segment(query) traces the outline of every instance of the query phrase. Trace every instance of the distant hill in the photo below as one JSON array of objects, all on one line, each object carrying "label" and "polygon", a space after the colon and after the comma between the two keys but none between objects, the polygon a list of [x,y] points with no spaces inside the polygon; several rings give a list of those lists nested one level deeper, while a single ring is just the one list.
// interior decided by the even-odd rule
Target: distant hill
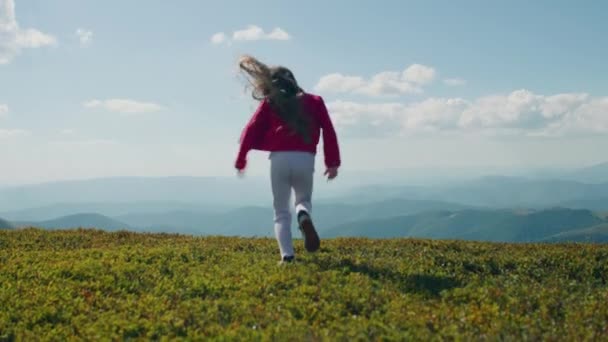
[{"label": "distant hill", "polygon": [[608,162],[599,164],[589,167],[583,168],[566,174],[563,178],[567,179],[574,180],[581,182],[598,184],[599,183],[608,183]]},{"label": "distant hill", "polygon": [[254,236],[271,236],[274,234],[273,227],[273,216],[271,208],[253,207],[244,207],[221,213],[210,213],[186,211],[174,211],[162,213],[142,213],[119,216],[115,219],[125,222],[134,227],[138,230],[152,232],[174,232],[201,235]]},{"label": "distant hill", "polygon": [[581,229],[570,231],[565,232],[551,236],[545,239],[545,241],[554,242],[589,242],[604,243],[608,243],[608,223],[604,223],[590,228]]},{"label": "distant hill", "polygon": [[[134,227],[150,231],[178,231],[183,233],[200,234],[211,234],[253,236],[270,236],[274,235],[273,226],[273,214],[272,209],[265,207],[245,207],[221,213],[209,213],[189,211],[171,211],[163,213],[141,213],[117,216],[116,219],[125,222]],[[392,199],[368,204],[348,204],[326,203],[314,204],[313,213],[316,224],[320,227],[329,227],[350,222],[404,215],[433,210],[461,210],[469,207],[462,205],[438,201],[422,201],[402,199]]]},{"label": "distant hill", "polygon": [[66,229],[83,227],[81,228],[95,228],[107,230],[123,230],[133,229],[127,224],[105,216],[93,213],[82,213],[80,214],[71,215],[45,221],[33,222],[19,222],[18,225],[23,226],[32,226],[49,229]]},{"label": "distant hill", "polygon": [[[607,222],[606,216],[583,209],[558,208],[539,210],[528,209],[514,210],[501,209],[497,210],[471,208],[451,210],[437,210],[417,212],[407,215],[399,215],[400,211],[395,207],[396,215],[390,215],[390,211],[381,211],[378,217],[369,218],[362,207],[345,205],[341,208],[327,206],[318,208],[315,212],[315,223],[322,238],[343,237],[358,237],[381,238],[407,237],[512,242],[557,241],[587,241],[604,242]],[[122,229],[151,232],[165,232],[200,235],[251,236],[263,236],[270,237],[274,235],[271,208],[245,207],[219,214],[209,214],[176,211],[162,214],[142,214],[126,215],[116,219],[97,214],[88,213],[66,216],[51,220],[34,222],[16,222],[12,224],[20,227],[32,226],[50,229],[91,228],[93,227],[110,231]],[[403,211],[425,208],[416,202],[411,207],[403,206]],[[370,210],[382,204],[378,203],[369,207]],[[299,236],[294,224],[294,235]],[[339,222],[330,226],[329,222]],[[13,226],[7,221],[4,225]]]},{"label": "distant hill", "polygon": [[313,209],[314,219],[322,226],[329,227],[345,223],[380,218],[408,215],[423,212],[445,210],[451,210],[451,211],[468,209],[470,206],[442,201],[434,200],[416,200],[400,198],[391,198],[371,203],[352,204],[324,203],[316,205]]},{"label": "distant hill", "polygon": [[135,177],[123,177],[119,178],[108,178],[54,182],[13,187],[0,188],[0,208],[2,212],[47,206],[59,203],[80,203],[141,202],[161,201],[168,202],[183,202],[204,205],[208,208],[231,206],[242,206],[254,203],[268,203],[271,197],[268,182],[251,179],[245,181],[232,177],[169,177],[157,178]]},{"label": "distant hill", "polygon": [[331,237],[344,236],[357,236],[375,238],[410,237],[450,239],[458,239],[515,242],[538,241],[559,233],[582,228],[586,228],[605,223],[603,219],[589,210],[577,210],[560,208],[532,211],[486,210],[440,211],[383,219],[363,221],[336,226],[323,232],[325,236]]},{"label": "distant hill", "polygon": [[525,178],[494,176],[490,176],[469,181],[431,187],[390,185],[361,187],[353,190],[346,195],[333,200],[348,203],[369,203],[388,198],[407,198],[413,200],[439,200],[451,203],[456,203],[467,206],[505,208],[531,207],[538,209],[557,206],[572,201],[596,201],[608,198],[608,183],[596,184],[589,184],[568,180],[529,179]]},{"label": "distant hill", "polygon": [[211,215],[206,213],[202,213],[195,211],[179,210],[174,211],[160,212],[153,212],[131,213],[114,217],[117,220],[126,223],[141,230],[152,231],[176,231],[182,233],[190,232],[192,234],[196,234],[201,232],[204,224],[210,223],[207,221]]},{"label": "distant hill", "polygon": [[[242,180],[234,178],[188,177],[148,178],[127,177],[47,183],[23,186],[0,188],[0,216],[10,220],[38,221],[52,217],[58,217],[80,212],[93,212],[112,217],[134,214],[176,212],[181,211],[210,213],[223,211],[233,208],[252,206],[265,206],[272,202],[268,181],[257,178]],[[412,201],[409,205],[423,207],[427,210],[459,209],[454,207],[445,208],[449,205],[502,208],[531,207],[538,209],[572,203],[593,203],[595,207],[608,197],[608,183],[588,184],[571,180],[555,180],[492,176],[469,181],[462,181],[431,186],[420,186],[404,185],[397,182],[381,185],[368,185],[344,189],[343,180],[328,184],[321,182],[315,184],[318,196],[314,204],[319,207],[332,205],[337,210],[350,210],[347,205],[364,205],[383,202],[384,206],[371,210],[362,209],[369,213],[384,210],[394,214],[395,198]],[[594,169],[601,175],[601,166]],[[328,215],[328,224],[335,224]]]},{"label": "distant hill", "polygon": [[594,200],[608,197],[608,184],[585,184],[573,181],[551,180],[532,180],[516,178],[494,177],[487,177],[476,181],[462,184],[442,190],[439,195],[447,201],[472,205],[484,205],[502,208],[523,207],[533,207],[538,208],[554,206],[566,201],[585,199]]},{"label": "distant hill", "polygon": [[608,197],[604,198],[594,199],[584,199],[574,200],[563,202],[558,205],[561,207],[565,207],[575,209],[587,209],[595,211],[608,211]]},{"label": "distant hill", "polygon": [[[405,200],[401,201],[395,200],[388,203],[380,202],[368,205],[330,205],[320,206],[314,210],[314,217],[317,228],[323,237],[357,236],[375,238],[410,237],[515,242],[542,241],[561,233],[598,226],[606,223],[605,219],[592,211],[581,209],[558,208],[539,210],[528,209],[520,210],[461,208],[461,206],[442,202],[424,202]],[[19,222],[19,226],[36,226],[51,229],[61,228],[94,227],[107,230],[126,229],[153,232],[169,232],[199,235],[249,236],[274,236],[271,208],[253,207],[245,207],[222,213],[210,213],[179,211],[156,214],[134,214],[111,218],[97,214],[82,214],[66,216],[52,220],[35,222]],[[454,209],[422,210],[426,208],[443,207]],[[299,235],[294,224],[294,235]]]},{"label": "distant hill", "polygon": [[[16,221],[42,221],[57,217],[72,215],[76,213],[95,213],[110,217],[115,217],[123,215],[133,214],[159,213],[172,211],[211,212],[207,207],[199,204],[176,201],[146,201],[126,202],[122,201],[106,202],[82,202],[57,203],[38,207],[32,207],[16,210],[0,212],[0,216],[9,220]],[[226,210],[230,208],[217,207],[216,210]]]},{"label": "distant hill", "polygon": [[[393,237],[414,236],[438,238],[454,238],[502,241],[534,241],[545,237],[561,231],[591,226],[604,221],[590,210],[573,210],[562,208],[546,210],[496,210],[462,209],[455,205],[456,209],[424,211],[417,201],[414,206],[397,205],[392,209],[379,210],[383,203],[376,203],[368,206],[342,205],[328,205],[315,208],[314,217],[318,229],[324,236],[350,236]],[[273,236],[272,209],[257,207],[246,207],[219,214],[210,214],[180,211],[157,214],[142,214],[121,216],[116,218],[137,230],[156,232],[175,232],[199,235]]]},{"label": "distant hill", "polygon": [[14,226],[7,221],[1,218],[0,219],[0,229],[12,229],[13,227]]}]

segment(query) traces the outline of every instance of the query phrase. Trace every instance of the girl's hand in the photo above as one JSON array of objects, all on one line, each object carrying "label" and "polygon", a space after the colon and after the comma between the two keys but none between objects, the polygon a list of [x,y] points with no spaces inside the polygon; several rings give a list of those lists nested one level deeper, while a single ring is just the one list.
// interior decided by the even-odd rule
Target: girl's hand
[{"label": "girl's hand", "polygon": [[235,168],[237,171],[237,175],[241,178],[244,176],[247,163],[246,159],[242,158],[238,158],[235,163]]},{"label": "girl's hand", "polygon": [[327,176],[328,180],[332,180],[337,177],[338,173],[338,167],[331,167],[327,168],[324,174],[325,175]]}]

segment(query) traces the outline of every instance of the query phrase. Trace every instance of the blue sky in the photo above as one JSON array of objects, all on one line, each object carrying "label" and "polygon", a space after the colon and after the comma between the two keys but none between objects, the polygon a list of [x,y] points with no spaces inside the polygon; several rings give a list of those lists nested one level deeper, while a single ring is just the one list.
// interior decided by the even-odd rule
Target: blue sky
[{"label": "blue sky", "polygon": [[[608,4],[598,0],[577,4],[570,1],[449,2],[437,1],[330,2],[242,1],[166,1],[0,0],[0,157],[3,165],[0,180],[4,184],[106,176],[231,175],[238,134],[256,105],[248,96],[235,68],[239,55],[249,53],[271,64],[284,64],[292,69],[304,89],[323,95],[338,129],[344,160],[344,171],[445,167],[502,169],[585,166],[605,161],[608,148],[608,48],[606,44]],[[262,176],[268,168],[264,153],[251,153],[249,173]]]}]

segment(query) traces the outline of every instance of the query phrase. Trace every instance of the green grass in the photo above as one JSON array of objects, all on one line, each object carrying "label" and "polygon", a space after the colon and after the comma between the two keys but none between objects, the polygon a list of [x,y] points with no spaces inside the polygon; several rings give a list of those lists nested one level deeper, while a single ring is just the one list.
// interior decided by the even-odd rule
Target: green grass
[{"label": "green grass", "polygon": [[268,239],[214,237],[206,238],[164,234],[110,233],[92,230],[51,231],[29,230],[0,231],[0,340],[64,340],[70,338],[87,340],[136,338],[147,339],[170,338],[240,340],[360,340],[509,339],[587,340],[608,338],[608,245],[578,244],[501,244],[457,241],[344,239],[324,240],[320,253],[311,255],[301,252],[301,241],[297,241],[299,262],[279,267],[276,241]]}]

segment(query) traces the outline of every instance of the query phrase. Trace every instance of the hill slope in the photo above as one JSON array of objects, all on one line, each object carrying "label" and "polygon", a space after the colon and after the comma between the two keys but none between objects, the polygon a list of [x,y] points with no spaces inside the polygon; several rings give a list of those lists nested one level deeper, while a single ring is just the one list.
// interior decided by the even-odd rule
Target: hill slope
[{"label": "hill slope", "polygon": [[520,212],[511,210],[482,210],[442,211],[422,213],[406,216],[401,216],[385,219],[372,220],[343,224],[323,232],[327,237],[344,236],[357,236],[375,238],[411,237],[478,240],[512,242],[538,241],[559,233],[571,230],[586,228],[606,222],[589,210],[577,210],[561,208],[555,208],[546,210]]},{"label": "hill slope", "polygon": [[229,178],[219,177],[162,177],[158,178],[136,177],[120,177],[83,180],[63,181],[4,188],[0,188],[0,207],[2,211],[13,211],[26,208],[41,207],[62,203],[117,202],[115,201],[128,202],[173,201],[203,204],[209,208],[222,207],[226,204],[241,205],[263,201],[268,201],[271,197],[268,185],[262,182],[242,182],[234,177]]},{"label": "hill slope", "polygon": [[95,213],[110,217],[115,217],[123,215],[149,213],[165,212],[182,210],[195,211],[202,211],[201,206],[196,204],[172,201],[150,201],[130,202],[119,201],[115,202],[85,202],[57,203],[50,205],[39,207],[28,208],[17,210],[0,212],[0,217],[13,221],[44,221],[53,218],[71,215],[77,213]]},{"label": "hill slope", "polygon": [[101,337],[118,340],[133,338],[158,340],[162,337],[196,340],[210,339],[249,340],[502,340],[600,340],[608,338],[607,321],[608,246],[567,244],[523,245],[482,243],[457,241],[340,239],[323,241],[321,252],[313,255],[302,254],[301,240],[297,243],[298,262],[280,267],[276,265],[277,249],[275,240],[216,237],[204,238],[163,234],[109,233],[95,230],[47,231],[30,229],[17,231],[0,231],[0,281],[3,285],[0,301],[5,304],[0,311],[0,340],[70,339],[96,340]]},{"label": "hill slope", "polygon": [[560,203],[559,206],[562,207],[576,209],[587,209],[595,211],[608,211],[608,197],[604,198],[594,199],[585,199],[568,201]]},{"label": "hill slope", "polygon": [[130,229],[130,226],[125,223],[119,221],[99,214],[91,213],[81,213],[57,218],[51,220],[36,222],[21,222],[16,225],[23,226],[32,226],[42,228],[52,229],[65,228],[65,229],[72,228],[88,228],[97,227],[101,229],[110,230]]},{"label": "hill slope", "polygon": [[562,180],[532,179],[511,177],[487,176],[476,180],[435,187],[418,187],[390,185],[360,188],[350,192],[347,196],[340,198],[347,203],[355,199],[361,202],[368,202],[387,197],[407,198],[419,200],[431,200],[440,199],[444,201],[471,206],[502,208],[527,207],[540,208],[550,207],[573,201],[582,201],[600,200],[608,198],[608,183],[594,184],[588,184],[574,181]]},{"label": "hill slope", "polygon": [[1,218],[0,219],[0,229],[11,229],[13,228],[12,224],[11,224],[7,221]]},{"label": "hill slope", "polygon": [[589,228],[569,231],[554,235],[550,237],[545,239],[546,241],[557,242],[587,242],[604,243],[608,243],[608,223]]},{"label": "hill slope", "polygon": [[576,180],[581,182],[592,183],[604,183],[608,182],[608,162],[603,163],[580,169],[570,173],[564,176],[564,178],[569,179]]}]

